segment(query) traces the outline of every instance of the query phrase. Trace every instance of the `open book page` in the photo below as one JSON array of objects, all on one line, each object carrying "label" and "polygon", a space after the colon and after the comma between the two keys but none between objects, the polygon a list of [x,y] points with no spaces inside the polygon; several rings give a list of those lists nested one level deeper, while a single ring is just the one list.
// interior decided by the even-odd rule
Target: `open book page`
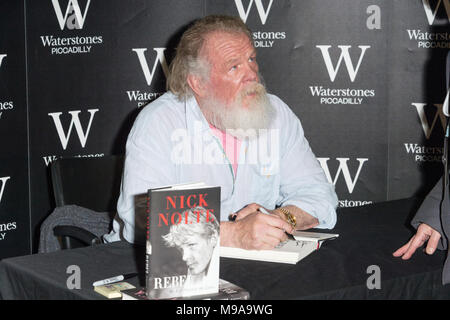
[{"label": "open book page", "polygon": [[309,241],[318,241],[335,239],[335,238],[339,237],[339,234],[325,233],[314,232],[304,231],[296,231],[292,234],[296,240]]},{"label": "open book page", "polygon": [[287,241],[280,243],[278,246],[271,250],[247,250],[239,248],[225,247],[220,247],[220,257],[236,258],[254,260],[274,262],[295,264],[296,263],[314,251],[318,249],[318,243],[314,241],[287,240]]}]

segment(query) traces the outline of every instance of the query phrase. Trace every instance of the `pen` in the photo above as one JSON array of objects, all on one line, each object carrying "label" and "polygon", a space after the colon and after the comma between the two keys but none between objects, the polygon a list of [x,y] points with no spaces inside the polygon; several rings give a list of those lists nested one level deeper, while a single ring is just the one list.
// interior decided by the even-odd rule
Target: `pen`
[{"label": "pen", "polygon": [[[265,208],[261,207],[258,208],[258,209],[261,213],[265,214],[270,215],[270,214]],[[294,236],[292,234],[288,233],[285,230],[285,233],[290,240],[296,240]]]},{"label": "pen", "polygon": [[93,284],[93,286],[99,286],[113,283],[121,281],[125,279],[131,278],[136,276],[139,274],[137,273],[130,273],[126,274],[120,275],[105,279],[96,281]]}]

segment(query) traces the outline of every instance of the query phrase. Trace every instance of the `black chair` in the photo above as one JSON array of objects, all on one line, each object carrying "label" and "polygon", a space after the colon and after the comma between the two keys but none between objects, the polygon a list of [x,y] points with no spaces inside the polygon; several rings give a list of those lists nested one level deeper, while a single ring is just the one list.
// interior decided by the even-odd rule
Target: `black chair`
[{"label": "black chair", "polygon": [[[113,155],[95,158],[61,158],[53,162],[50,168],[56,207],[60,207],[70,205],[75,205],[99,212],[115,212],[117,200],[120,192],[120,185],[124,159],[124,155]],[[76,226],[58,225],[52,229],[55,236],[60,237],[62,249],[67,249],[85,246],[100,243],[102,242],[96,235],[89,231]]]}]

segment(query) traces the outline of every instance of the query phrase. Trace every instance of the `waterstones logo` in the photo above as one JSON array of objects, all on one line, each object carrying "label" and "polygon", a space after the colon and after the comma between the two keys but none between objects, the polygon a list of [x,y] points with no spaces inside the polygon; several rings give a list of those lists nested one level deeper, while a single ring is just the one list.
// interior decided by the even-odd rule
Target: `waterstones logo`
[{"label": "waterstones logo", "polygon": [[[167,48],[153,48],[153,57],[152,69],[150,69],[146,55],[147,48],[135,48],[131,50],[136,53],[137,57],[145,79],[147,86],[149,87],[153,84],[154,77],[159,65],[161,67],[165,77],[167,78],[169,71],[164,52]],[[126,91],[128,98],[130,102],[137,102],[137,106],[140,107],[155,99],[165,92],[143,92],[139,90],[129,90]]]},{"label": "waterstones logo", "polygon": [[95,113],[99,111],[99,109],[89,109],[88,111],[90,115],[89,122],[86,131],[83,130],[79,117],[80,110],[71,111],[67,112],[71,115],[71,121],[68,130],[66,134],[63,128],[60,117],[62,112],[49,113],[48,115],[53,119],[63,150],[66,150],[71,133],[74,126],[76,130],[79,140],[83,149],[85,147]]},{"label": "waterstones logo", "polygon": [[411,103],[412,107],[413,105],[417,111],[426,139],[429,140],[432,133],[438,122],[440,122],[442,129],[443,133],[445,133],[446,121],[446,117],[443,112],[443,104],[433,104],[431,109],[434,111],[432,115],[431,125],[428,119],[425,112],[426,103]]},{"label": "waterstones logo", "polygon": [[354,81],[356,77],[362,61],[367,49],[368,49],[372,46],[357,46],[360,48],[361,52],[359,56],[357,64],[355,68],[350,56],[349,49],[352,47],[348,45],[339,45],[338,48],[342,51],[338,59],[336,66],[333,65],[329,52],[329,48],[333,47],[330,45],[317,45],[316,48],[319,48],[322,54],[323,59],[330,78],[331,82],[334,82],[342,62],[343,60],[346,67],[351,82],[355,82]]},{"label": "waterstones logo", "polygon": [[2,119],[4,112],[11,111],[14,107],[14,105],[12,101],[1,102],[0,100],[0,119]]},{"label": "waterstones logo", "polygon": [[0,68],[2,65],[4,60],[7,56],[7,54],[0,54]]},{"label": "waterstones logo", "polygon": [[[246,24],[251,11],[252,11],[252,14],[258,13],[261,24],[265,25],[267,21],[273,4],[273,0],[266,1],[266,6],[264,5],[263,0],[250,0],[246,8],[245,8],[242,0],[235,0],[235,5],[237,9],[239,16]],[[285,31],[256,31],[252,33],[255,48],[270,48],[274,46],[276,41],[285,40],[287,36]],[[252,7],[256,7],[256,10],[252,10]]]},{"label": "waterstones logo", "polygon": [[[18,227],[16,222],[9,222],[7,223],[0,223],[0,241],[6,239],[7,232],[10,231],[14,230]],[[5,176],[7,177],[0,177],[0,204],[1,204],[6,186],[7,181],[12,177],[9,176]]]},{"label": "waterstones logo", "polygon": [[273,0],[270,0],[269,5],[268,3],[267,9],[263,6],[262,0],[250,0],[250,1],[246,10],[244,8],[244,4],[243,6],[242,0],[235,0],[235,3],[240,16],[242,20],[246,23],[250,11],[252,7],[253,3],[255,3],[262,24],[265,25],[273,3]]},{"label": "waterstones logo", "polygon": [[447,16],[447,20],[441,21],[440,20],[436,21],[436,24],[444,24],[444,25],[450,22],[450,0],[431,0],[431,1],[434,5],[434,10],[430,4],[430,0],[422,0],[423,5],[427,19],[428,22],[430,26],[434,24],[435,24],[436,16],[438,12],[441,7],[444,7]]},{"label": "waterstones logo", "polygon": [[[366,52],[372,46],[366,46],[362,45],[358,46],[360,53],[356,63],[354,63],[350,55],[350,49],[353,47],[349,45],[339,45],[340,54],[335,63],[333,63],[329,49],[333,47],[330,45],[315,45],[320,51],[331,82],[334,82],[344,63],[350,81],[354,82],[357,76]],[[321,86],[310,86],[309,88],[312,96],[320,98],[320,104],[346,104],[359,105],[363,103],[366,98],[375,97],[375,89],[361,89],[339,88],[332,88]]]},{"label": "waterstones logo", "polygon": [[417,143],[404,143],[405,150],[407,154],[413,155],[415,162],[442,162],[443,148],[441,147],[432,147],[420,145]]},{"label": "waterstones logo", "polygon": [[[419,29],[407,29],[407,34],[410,40],[416,42],[418,48],[430,49],[428,48],[446,49],[450,49],[450,36],[448,32],[430,32]],[[440,25],[445,26],[450,22],[450,0],[422,0],[423,5],[426,17],[429,25],[440,26]],[[439,12],[443,12],[445,8],[446,19],[438,19],[437,16]]]},{"label": "waterstones logo", "polygon": [[417,42],[417,48],[424,48],[426,49],[431,48],[450,49],[450,36],[448,32],[431,32],[423,31],[419,29],[407,29],[407,33],[410,40]]},{"label": "waterstones logo", "polygon": [[328,165],[328,161],[331,158],[317,158],[320,164],[324,171],[329,182],[335,186],[342,172],[349,194],[352,194],[360,174],[365,162],[367,162],[369,158],[356,158],[359,164],[356,172],[353,179],[350,172],[348,166],[348,162],[351,158],[335,158],[339,162],[339,166],[333,180]]},{"label": "waterstones logo", "polygon": [[[89,116],[89,120],[86,126],[86,129],[83,129],[79,115],[82,111],[80,110],[69,111],[71,118],[69,126],[67,130],[64,129],[61,119],[62,112],[48,113],[48,114],[52,119],[55,125],[58,136],[62,146],[63,150],[66,150],[74,127],[82,148],[85,148],[95,114],[100,110],[98,109],[88,109]],[[50,163],[59,157],[55,155],[51,155],[49,156],[44,156],[43,159],[47,167]],[[74,157],[102,157],[104,156],[103,152],[98,154],[94,154],[74,155]]]},{"label": "waterstones logo", "polygon": [[[0,120],[2,117],[4,112],[7,111],[11,110],[14,108],[13,103],[12,101],[0,101]],[[0,68],[5,60],[4,60],[7,56],[7,54],[0,54]]]},{"label": "waterstones logo", "polygon": [[0,241],[5,240],[6,240],[6,236],[8,231],[12,231],[17,229],[17,222],[10,222],[6,223],[0,223]]},{"label": "waterstones logo", "polygon": [[59,0],[52,0],[52,2],[61,31],[66,27],[70,30],[77,29],[82,29],[84,24],[89,7],[91,0],[87,0],[86,6],[83,14],[82,14],[80,6],[77,0],[69,0],[64,16],[63,15],[62,10],[60,6]]},{"label": "waterstones logo", "polygon": [[[103,39],[101,35],[93,36],[84,36],[62,37],[51,35],[44,35],[40,37],[43,47],[49,48],[52,55],[80,54],[85,53],[90,53],[93,47],[103,43]],[[55,11],[56,17],[61,31],[68,30],[82,30],[84,26],[90,3],[91,0],[87,1],[83,12],[77,0],[69,0],[64,14],[59,0],[52,0],[52,4]]]},{"label": "waterstones logo", "polygon": [[[331,158],[317,158],[321,166],[322,167],[329,182],[335,186],[338,181],[341,174],[344,178],[345,183],[349,194],[352,194],[364,165],[368,160],[368,158],[357,158],[358,163],[358,167],[353,178],[348,166],[348,162],[351,158],[336,158],[339,164],[337,171],[333,179],[328,165],[328,161]],[[362,200],[352,200],[343,199],[339,200],[339,207],[352,207],[364,205],[372,203],[372,201]]]},{"label": "waterstones logo", "polygon": [[[441,127],[442,131],[442,136],[445,132],[446,118],[443,112],[443,104],[432,104],[431,106],[426,103],[410,103],[417,111],[426,140],[429,140],[436,127]],[[443,147],[435,146],[427,146],[416,143],[404,143],[406,153],[411,155],[414,157],[414,161],[419,162],[442,162]],[[431,114],[431,118],[426,116],[430,114]]]},{"label": "waterstones logo", "polygon": [[7,181],[12,177],[8,176],[6,177],[1,177],[0,180],[0,203],[1,203],[5,189]]}]

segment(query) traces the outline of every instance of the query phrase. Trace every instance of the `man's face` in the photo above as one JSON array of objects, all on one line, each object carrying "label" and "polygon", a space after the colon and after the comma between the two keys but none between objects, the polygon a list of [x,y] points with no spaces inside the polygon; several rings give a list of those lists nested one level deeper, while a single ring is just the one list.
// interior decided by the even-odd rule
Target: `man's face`
[{"label": "man's face", "polygon": [[205,44],[200,54],[209,62],[209,77],[204,81],[205,93],[199,97],[199,104],[206,119],[210,124],[223,131],[234,129],[229,133],[240,139],[247,137],[254,136],[257,129],[264,129],[268,128],[274,112],[264,87],[260,82],[258,74],[258,66],[256,62],[255,50],[251,42],[245,34],[221,32],[214,32],[206,36]]},{"label": "man's face", "polygon": [[246,107],[255,95],[250,88],[259,82],[258,75],[258,66],[256,60],[256,52],[251,42],[245,34],[237,34],[217,31],[212,33],[207,36],[203,52],[211,67],[209,81],[207,85],[209,92],[218,100],[227,106],[238,98],[239,94],[245,94],[242,98],[242,107]]},{"label": "man's face", "polygon": [[214,237],[207,238],[201,235],[199,236],[193,236],[180,246],[182,254],[182,258],[186,263],[188,267],[190,274],[195,275],[205,272],[211,259],[212,255],[216,242]]}]

